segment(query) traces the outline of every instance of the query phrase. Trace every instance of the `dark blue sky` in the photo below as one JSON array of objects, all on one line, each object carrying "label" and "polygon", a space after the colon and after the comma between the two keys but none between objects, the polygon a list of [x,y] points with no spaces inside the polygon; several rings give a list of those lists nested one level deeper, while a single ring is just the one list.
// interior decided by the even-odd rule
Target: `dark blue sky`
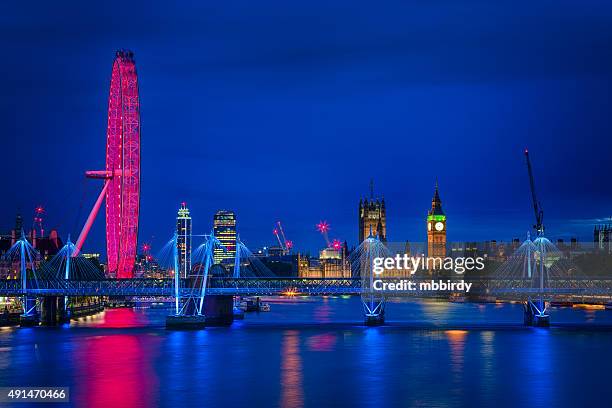
[{"label": "dark blue sky", "polygon": [[[195,231],[208,232],[216,209],[235,209],[242,237],[250,247],[272,243],[272,224],[280,218],[297,247],[315,251],[323,242],[313,227],[321,218],[330,221],[333,237],[356,242],[358,198],[367,194],[370,177],[387,202],[389,240],[425,240],[424,218],[438,177],[451,240],[507,239],[524,235],[533,221],[523,149],[529,145],[549,235],[590,239],[593,219],[611,216],[610,161],[612,126],[612,4],[604,1],[453,1],[342,2],[182,2],[171,7],[169,2],[11,2],[3,5],[0,15],[0,43],[3,56],[0,66],[3,193],[0,208],[2,231],[12,227],[16,210],[29,221],[35,204],[47,207],[46,225],[76,236],[102,184],[82,177],[85,169],[103,169],[108,86],[115,49],[128,48],[135,51],[140,83],[142,134],[142,174],[140,239],[159,247],[172,233],[177,206],[184,199],[192,209]],[[101,212],[85,250],[103,250],[104,218]]]}]

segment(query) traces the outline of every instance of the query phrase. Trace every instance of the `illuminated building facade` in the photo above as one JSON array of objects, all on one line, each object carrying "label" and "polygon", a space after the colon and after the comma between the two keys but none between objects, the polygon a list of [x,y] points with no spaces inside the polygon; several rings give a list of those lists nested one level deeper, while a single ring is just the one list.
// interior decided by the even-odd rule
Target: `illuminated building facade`
[{"label": "illuminated building facade", "polygon": [[320,250],[319,259],[321,274],[320,278],[347,278],[351,277],[351,273],[350,266],[343,248],[338,250],[333,248],[327,248]]},{"label": "illuminated building facade", "polygon": [[178,211],[177,218],[177,226],[176,230],[177,234],[177,246],[179,258],[178,267],[180,275],[181,276],[186,278],[191,270],[192,237],[192,221],[189,210],[187,207],[184,201]]},{"label": "illuminated building facade", "polygon": [[213,223],[214,235],[223,245],[226,249],[220,248],[214,248],[214,263],[217,264],[223,263],[224,264],[233,264],[236,253],[236,241],[237,237],[236,232],[236,217],[234,212],[225,210],[219,210],[214,216]]},{"label": "illuminated building facade", "polygon": [[386,210],[384,197],[380,199],[374,198],[373,185],[371,181],[370,190],[370,198],[360,199],[359,204],[359,243],[363,242],[370,234],[378,237],[382,242],[386,242],[387,238],[386,229]]},{"label": "illuminated building facade", "polygon": [[351,270],[347,255],[344,249],[324,248],[319,253],[319,258],[311,258],[307,256],[298,255],[298,276],[304,278],[351,278]]},{"label": "illuminated building facade", "polygon": [[100,254],[98,253],[81,253],[81,257],[82,256],[87,259],[92,260],[99,262],[100,260]]},{"label": "illuminated building facade", "polygon": [[428,213],[427,220],[428,257],[433,258],[442,258],[446,256],[446,217],[442,209],[441,201],[439,195],[438,186],[437,181],[431,207]]}]

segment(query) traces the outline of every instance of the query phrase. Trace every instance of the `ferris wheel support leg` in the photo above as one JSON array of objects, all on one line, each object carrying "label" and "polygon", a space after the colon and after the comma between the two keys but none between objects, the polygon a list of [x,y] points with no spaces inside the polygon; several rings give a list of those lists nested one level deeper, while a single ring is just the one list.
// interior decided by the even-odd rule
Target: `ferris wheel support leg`
[{"label": "ferris wheel support leg", "polygon": [[76,257],[80,252],[82,246],[96,217],[98,213],[103,200],[104,200],[106,192],[110,183],[111,179],[106,179],[103,187],[91,211],[81,232],[75,245],[75,248],[71,256],[72,257]]}]

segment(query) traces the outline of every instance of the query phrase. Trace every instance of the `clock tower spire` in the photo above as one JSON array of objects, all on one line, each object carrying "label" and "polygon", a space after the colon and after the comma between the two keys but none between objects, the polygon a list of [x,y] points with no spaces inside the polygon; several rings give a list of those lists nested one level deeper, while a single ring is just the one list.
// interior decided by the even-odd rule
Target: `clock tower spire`
[{"label": "clock tower spire", "polygon": [[433,258],[444,258],[446,255],[446,216],[442,208],[442,203],[439,194],[438,182],[436,181],[434,195],[431,202],[431,208],[428,212],[427,221],[428,257]]}]

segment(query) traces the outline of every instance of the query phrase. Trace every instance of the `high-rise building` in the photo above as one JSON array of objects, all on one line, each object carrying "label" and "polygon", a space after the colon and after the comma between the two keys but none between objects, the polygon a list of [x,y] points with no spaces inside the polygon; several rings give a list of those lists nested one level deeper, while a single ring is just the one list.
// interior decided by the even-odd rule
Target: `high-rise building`
[{"label": "high-rise building", "polygon": [[384,198],[374,198],[373,183],[372,181],[370,184],[370,198],[360,199],[359,204],[359,243],[363,242],[371,234],[378,237],[382,242],[386,242],[386,210]]},{"label": "high-rise building", "polygon": [[222,243],[225,248],[214,248],[214,253],[213,255],[215,264],[224,263],[233,263],[236,253],[236,217],[234,212],[225,210],[219,210],[214,216],[213,225],[215,237]]},{"label": "high-rise building", "polygon": [[596,249],[603,250],[607,250],[612,253],[612,225],[597,225],[594,229],[594,242]]},{"label": "high-rise building", "polygon": [[189,210],[187,207],[185,202],[182,202],[177,215],[177,226],[176,230],[177,234],[177,246],[179,259],[178,266],[180,276],[187,277],[191,270],[192,237],[192,221]]},{"label": "high-rise building", "polygon": [[446,217],[442,209],[441,201],[439,196],[438,185],[436,181],[436,183],[434,195],[432,199],[431,208],[428,213],[427,220],[428,255],[431,258],[442,258],[446,256]]}]

